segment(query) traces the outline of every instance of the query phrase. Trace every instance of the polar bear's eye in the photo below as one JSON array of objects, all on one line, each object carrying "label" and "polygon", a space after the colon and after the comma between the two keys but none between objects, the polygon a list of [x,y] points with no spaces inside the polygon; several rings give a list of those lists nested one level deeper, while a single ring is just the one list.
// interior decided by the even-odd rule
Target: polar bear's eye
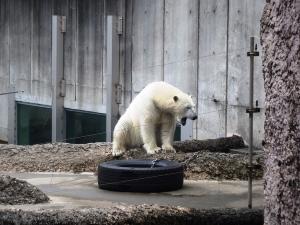
[{"label": "polar bear's eye", "polygon": [[191,106],[187,106],[186,109],[189,110],[191,109]]}]

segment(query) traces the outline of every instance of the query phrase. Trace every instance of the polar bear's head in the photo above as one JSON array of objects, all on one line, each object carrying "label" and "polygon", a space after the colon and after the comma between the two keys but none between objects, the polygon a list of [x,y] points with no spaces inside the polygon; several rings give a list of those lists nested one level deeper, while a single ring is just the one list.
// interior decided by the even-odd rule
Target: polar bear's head
[{"label": "polar bear's head", "polygon": [[178,121],[179,122],[183,125],[185,125],[187,119],[195,120],[197,119],[197,115],[196,111],[195,104],[192,99],[192,96],[182,93],[183,94],[173,96],[173,106],[174,112]]}]

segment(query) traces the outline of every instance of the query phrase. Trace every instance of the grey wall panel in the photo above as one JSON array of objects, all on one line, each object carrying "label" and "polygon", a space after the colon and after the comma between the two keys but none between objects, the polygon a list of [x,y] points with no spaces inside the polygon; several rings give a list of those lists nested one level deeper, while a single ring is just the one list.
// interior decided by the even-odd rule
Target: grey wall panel
[{"label": "grey wall panel", "polygon": [[[164,32],[164,79],[165,81],[174,85],[183,91],[192,95],[195,97],[195,103],[197,97],[198,75],[198,29],[199,1],[195,0],[182,1],[180,0],[166,0],[165,3]],[[192,138],[192,129],[197,129],[197,121],[193,121],[189,126],[187,125],[181,129],[183,133],[190,133],[185,137]],[[197,138],[195,134],[193,138]]]},{"label": "grey wall panel", "polygon": [[[9,79],[9,25],[8,27],[9,21],[9,13],[8,15],[9,9],[9,2],[10,1],[6,0],[0,2],[0,58],[0,93],[6,92],[8,91]],[[5,95],[1,95],[0,98],[0,140],[7,140],[7,127],[8,107],[7,98],[9,98]]]},{"label": "grey wall panel", "polygon": [[19,90],[24,90],[24,94],[31,94],[31,31],[31,10],[32,4],[31,0],[10,0],[9,19],[10,45],[10,74],[12,82],[16,84],[16,88]]},{"label": "grey wall panel", "polygon": [[128,0],[126,1],[125,10],[125,60],[125,64],[124,85],[124,92],[123,96],[124,98],[123,102],[124,102],[122,109],[121,107],[121,112],[124,112],[132,100],[132,47],[133,45],[132,40],[133,18],[133,0]]},{"label": "grey wall panel", "polygon": [[[105,22],[107,14],[126,15],[124,43],[121,53],[120,74],[123,87],[123,101],[121,112],[125,110],[132,98],[148,83],[155,80],[165,80],[198,97],[198,105],[199,117],[195,134],[198,139],[225,136],[225,130],[226,68],[227,0],[188,0],[184,1],[174,0],[126,0],[125,12],[121,10],[125,1],[85,0],[0,0],[0,76],[1,82],[0,91],[4,92],[9,80],[17,84],[16,89],[26,91],[15,96],[20,100],[43,104],[51,104],[50,94],[51,42],[51,14],[67,15],[67,32],[65,36],[64,74],[66,81],[65,107],[100,112],[105,111],[106,96],[105,71]],[[237,133],[247,138],[248,115],[244,112],[248,99],[249,58],[245,55],[249,48],[249,36],[259,36],[259,21],[264,4],[262,0],[230,0],[228,76],[228,134]],[[260,107],[264,101],[264,93],[259,56],[255,60],[255,99],[259,99]],[[256,145],[262,140],[264,111],[254,117],[255,124],[254,137]],[[0,118],[0,126],[6,126],[5,101],[1,99],[0,113],[5,116]],[[212,97],[220,101],[217,103],[211,101]]]},{"label": "grey wall panel", "polygon": [[31,67],[31,79],[32,91],[31,95],[35,96],[39,96],[40,99],[46,99],[43,101],[51,101],[51,25],[52,5],[52,1],[50,0],[41,1],[37,0],[32,0],[31,17],[31,61],[30,59]]},{"label": "grey wall panel", "polygon": [[102,44],[103,36],[103,21],[102,23],[104,9],[103,5],[103,1],[94,0],[94,1],[88,0],[90,1],[78,1],[77,10],[77,22],[78,26],[77,35],[77,85],[77,95],[76,100],[78,103],[77,105],[81,110],[83,105],[89,104],[95,108],[102,103],[102,81],[103,77],[102,70],[102,59],[103,57],[102,52],[103,42]]},{"label": "grey wall panel", "polygon": [[134,95],[140,91],[147,84],[152,81],[159,80],[163,80],[163,27],[164,5],[164,1],[158,0],[148,1],[150,0],[135,0],[133,3],[133,19],[134,21],[132,33],[133,50],[132,55],[132,73],[133,93]]},{"label": "grey wall panel", "polygon": [[66,30],[64,41],[64,78],[66,82],[66,87],[65,106],[69,102],[75,102],[77,94],[76,85],[77,85],[76,81],[77,75],[77,42],[77,0],[72,0],[74,1],[69,1],[67,11],[65,15],[66,17],[66,21],[67,25]]},{"label": "grey wall panel", "polygon": [[184,1],[178,0],[166,0],[165,3],[164,49],[164,80],[178,87],[182,90],[191,94],[196,97],[197,95],[197,68],[198,60],[197,62],[198,50],[198,0],[192,0]]},{"label": "grey wall panel", "polygon": [[[204,0],[200,2],[200,18],[199,41],[199,60],[198,103],[198,133],[197,138],[201,139],[208,138],[215,138],[225,135],[225,107],[224,105],[226,97],[226,43],[227,31],[226,27],[227,11],[227,1],[221,0]],[[216,103],[211,100],[215,98],[220,102]]]},{"label": "grey wall panel", "polygon": [[[5,1],[1,1],[0,10],[0,60],[0,79],[8,80],[9,78],[9,28],[9,1],[7,0],[3,0]],[[1,91],[3,90],[2,88]]]},{"label": "grey wall panel", "polygon": [[[258,51],[261,51],[259,36],[260,27],[259,27],[262,11],[264,6],[264,2],[259,0],[230,0],[229,34],[229,47],[228,88],[228,133],[236,133],[242,135],[247,142],[248,138],[248,114],[245,113],[246,107],[249,103],[249,59],[246,55],[250,48],[250,36],[254,36],[257,37],[255,41],[258,45]],[[254,99],[259,101],[260,108],[264,106],[264,92],[261,61],[261,56],[255,58],[254,79]],[[260,146],[263,137],[264,109],[261,113],[254,114],[254,146]]]},{"label": "grey wall panel", "polygon": [[76,2],[79,0],[51,0],[52,2],[52,14],[55,15],[59,15],[66,16],[67,10],[67,8],[71,2]]}]

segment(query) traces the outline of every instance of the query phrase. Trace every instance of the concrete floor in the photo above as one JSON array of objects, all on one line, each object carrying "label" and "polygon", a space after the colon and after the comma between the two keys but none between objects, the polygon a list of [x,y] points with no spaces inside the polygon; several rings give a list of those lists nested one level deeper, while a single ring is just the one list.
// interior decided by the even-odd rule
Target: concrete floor
[{"label": "concrete floor", "polygon": [[[183,188],[176,191],[160,193],[149,193],[151,194],[141,193],[113,192],[98,189],[97,182],[97,177],[91,173],[76,174],[66,173],[4,173],[14,177],[24,180],[38,187],[51,198],[51,203],[32,205],[4,206],[0,206],[0,209],[6,208],[35,209],[59,209],[64,208],[68,209],[77,208],[102,207],[117,206],[129,204],[152,204],[176,206],[189,207],[201,209],[202,208],[218,208],[231,207],[236,208],[247,207],[247,191],[248,185],[247,181],[197,181],[185,180]],[[263,207],[263,181],[253,181],[253,207]]]}]

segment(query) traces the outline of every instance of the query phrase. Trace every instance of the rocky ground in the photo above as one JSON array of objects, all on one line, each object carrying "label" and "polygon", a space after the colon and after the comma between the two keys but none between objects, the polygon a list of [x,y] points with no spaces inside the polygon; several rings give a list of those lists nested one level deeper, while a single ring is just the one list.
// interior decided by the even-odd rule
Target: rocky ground
[{"label": "rocky ground", "polygon": [[[230,149],[244,147],[243,141],[239,136],[234,136],[230,138],[224,138],[200,141],[196,140],[174,143],[177,153],[160,153],[153,156],[147,155],[145,151],[141,149],[134,149],[127,151],[122,157],[114,158],[111,153],[111,143],[105,143],[78,144],[78,145],[63,143],[26,146],[8,145],[0,145],[0,171],[43,172],[41,171],[54,172],[72,172],[76,173],[83,172],[96,172],[97,165],[102,162],[117,159],[164,159],[175,160],[184,164],[186,169],[185,174],[186,178],[195,180],[204,179],[239,179],[243,180],[247,179],[247,172],[248,158],[247,154],[236,154],[228,153]],[[254,180],[262,177],[263,172],[262,165],[262,155],[256,155],[254,162],[255,167],[253,171]]]},{"label": "rocky ground", "polygon": [[[99,163],[110,160],[119,159],[164,159],[175,160],[184,164],[186,179],[192,179],[196,180],[203,179],[247,179],[248,156],[244,153],[232,153],[229,149],[241,148],[245,147],[243,140],[239,137],[234,137],[200,141],[196,140],[174,143],[177,153],[161,153],[150,157],[143,149],[133,149],[126,152],[123,156],[115,158],[111,155],[111,143],[97,143],[78,145],[63,143],[28,146],[6,145],[0,145],[0,171],[36,172],[40,171],[51,172],[95,172]],[[259,225],[263,224],[263,209],[221,209],[199,210],[176,207],[169,207],[152,205],[129,206],[114,208],[95,208],[72,210],[25,210],[6,209],[0,210],[0,225],[15,224],[29,225],[40,224],[62,224],[66,225],[71,224],[133,224],[178,224],[183,225],[188,224],[211,225],[218,224],[229,225],[244,224]],[[24,204],[48,201],[48,197],[32,186],[25,182],[1,174],[0,179],[0,204]],[[263,156],[259,154],[254,157],[254,166],[253,179],[261,179],[263,172]]]},{"label": "rocky ground", "polygon": [[27,181],[23,181],[4,175],[0,175],[0,204],[8,204],[12,205],[19,204],[32,204],[41,203],[49,201],[49,198],[42,192],[36,187],[26,182]]},{"label": "rocky ground", "polygon": [[148,225],[158,224],[163,225],[221,225],[236,225],[240,224],[247,225],[263,225],[263,209],[220,209],[200,210],[177,207],[172,207],[152,205],[140,205],[136,206],[117,207],[105,209],[96,209],[62,210],[33,211],[11,210],[0,210],[0,225],[14,224],[31,225],[39,224],[48,225],[90,225],[94,224],[109,225],[135,225],[139,224]]}]

